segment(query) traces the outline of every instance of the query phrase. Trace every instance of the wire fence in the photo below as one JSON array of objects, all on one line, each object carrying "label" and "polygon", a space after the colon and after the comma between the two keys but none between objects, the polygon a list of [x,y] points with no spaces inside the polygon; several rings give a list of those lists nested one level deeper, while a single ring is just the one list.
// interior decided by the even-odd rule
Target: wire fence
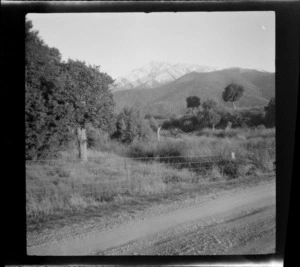
[{"label": "wire fence", "polygon": [[[88,157],[88,160],[111,159],[116,160],[145,160],[147,161],[152,160],[167,159],[171,159],[190,158],[214,158],[219,156],[203,155],[198,155],[196,156],[158,156],[138,157],[119,157],[121,156],[115,157],[99,156],[95,157],[91,156]],[[71,161],[80,161],[82,160],[78,158],[80,157],[75,158],[71,157],[66,157],[62,158],[53,159],[35,160],[27,160],[24,162],[28,163],[47,162],[56,162],[60,160]]]},{"label": "wire fence", "polygon": [[[249,173],[253,172],[254,164],[260,164],[259,159],[250,153],[247,156],[232,152],[224,156],[217,155],[173,156],[138,157],[102,156],[89,156],[87,162],[83,162],[78,158],[67,157],[60,159],[30,160],[26,160],[26,174],[32,177],[40,174],[50,178],[50,182],[45,183],[42,187],[34,185],[34,182],[27,187],[27,195],[41,200],[46,196],[53,197],[71,194],[79,194],[87,197],[92,196],[100,196],[104,198],[110,194],[109,192],[122,193],[135,190],[131,188],[139,186],[139,183],[146,183],[154,180],[161,181],[166,184],[184,182],[195,183],[204,177],[211,177],[215,175],[223,177],[228,176],[236,178],[240,167],[247,166],[245,170]],[[269,173],[275,171],[275,162],[272,168],[264,174],[261,171],[261,175],[269,175]]]},{"label": "wire fence", "polygon": [[[167,156],[151,155],[142,157],[138,156],[134,157],[114,156],[115,157],[103,156],[88,156],[88,161],[93,160],[110,159],[122,161],[123,160],[125,160],[152,161],[174,159],[184,159],[191,158],[207,160],[211,159],[214,160],[222,158],[224,158],[224,156],[209,155],[203,154],[202,155],[188,156],[187,155],[183,156]],[[78,162],[82,162],[80,158],[78,157],[64,157],[60,158],[47,159],[29,160],[25,160],[26,164],[35,163],[52,162],[65,161]],[[234,152],[231,152],[231,154],[229,153],[232,157],[232,153],[233,153],[236,154],[237,158],[240,159],[246,158],[244,156]],[[275,153],[274,149],[272,148],[265,148],[264,150],[269,153]],[[247,150],[247,154],[252,155],[250,154],[255,155],[255,153]]]},{"label": "wire fence", "polygon": [[[163,156],[159,156],[137,157],[116,157],[96,156],[98,157],[89,156],[87,162],[89,161],[102,160],[106,160],[110,159],[118,161],[131,160],[144,161],[148,162],[149,161],[166,161],[172,159],[174,162],[174,160],[187,159],[196,159],[200,161],[213,161],[221,159],[228,158],[228,157],[221,156],[205,155],[198,155],[196,156],[169,156],[167,157]],[[25,160],[26,164],[54,162],[56,163],[60,161],[63,162],[69,161],[70,162],[82,162],[82,161],[79,157],[75,158],[68,157],[64,157],[64,158],[51,159],[37,160]],[[244,159],[247,158],[240,155],[239,154],[238,159]],[[247,153],[250,154],[250,152]]]},{"label": "wire fence", "polygon": [[[154,166],[169,167],[180,169],[198,170],[203,169],[211,169],[215,164],[221,169],[224,165],[233,164],[251,164],[258,160],[254,157],[239,155],[232,152],[230,156],[216,156],[208,155],[186,156],[166,156],[162,157],[158,156],[154,157],[107,157],[103,156],[93,157],[89,157],[88,161],[84,162],[79,159],[71,158],[41,160],[30,160],[26,161],[26,171],[32,167],[43,166],[47,168],[61,168],[64,170],[78,170],[84,168],[91,171],[102,170],[106,165],[113,166],[117,169],[123,168],[127,170],[131,168],[144,168],[148,165]],[[275,167],[275,160],[274,162],[274,169]]]}]

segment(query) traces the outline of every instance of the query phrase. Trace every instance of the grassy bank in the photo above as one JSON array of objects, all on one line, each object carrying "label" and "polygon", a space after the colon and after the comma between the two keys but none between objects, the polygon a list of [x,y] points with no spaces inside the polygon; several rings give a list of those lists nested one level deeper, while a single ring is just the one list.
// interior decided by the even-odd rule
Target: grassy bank
[{"label": "grassy bank", "polygon": [[[105,142],[105,149],[89,150],[89,161],[85,163],[74,160],[77,155],[71,152],[63,153],[59,159],[50,161],[30,162],[26,164],[26,202],[27,217],[29,225],[46,222],[49,218],[54,219],[58,216],[80,213],[92,209],[102,209],[113,203],[126,203],[138,199],[145,199],[153,197],[159,199],[163,196],[193,191],[199,193],[205,188],[216,189],[219,185],[230,186],[233,182],[238,183],[251,177],[259,177],[263,174],[274,172],[273,163],[275,159],[275,132],[271,130],[264,130],[253,132],[239,130],[224,137],[217,137],[221,132],[206,130],[193,135],[186,135],[180,138],[165,137],[160,143],[154,140],[146,142],[135,141],[130,145],[121,145],[117,147],[115,143]],[[230,160],[231,151],[236,153],[236,161]]]}]

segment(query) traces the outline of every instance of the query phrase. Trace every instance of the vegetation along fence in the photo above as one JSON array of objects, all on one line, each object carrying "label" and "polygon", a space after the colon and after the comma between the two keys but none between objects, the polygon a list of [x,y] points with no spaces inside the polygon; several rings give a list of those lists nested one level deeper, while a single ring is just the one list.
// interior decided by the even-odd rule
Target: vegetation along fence
[{"label": "vegetation along fence", "polygon": [[[253,160],[233,153],[228,157],[206,155],[185,157],[181,156],[163,157],[139,157],[135,158],[115,157],[90,157],[88,162],[83,163],[77,159],[71,158],[47,160],[26,161],[27,187],[27,194],[37,199],[42,199],[46,196],[66,195],[66,191],[73,194],[77,193],[86,197],[99,195],[105,200],[106,194],[110,195],[113,190],[116,194],[136,191],[140,192],[142,187],[144,188],[146,183],[152,186],[160,183],[169,184],[173,184],[185,182],[191,183],[195,183],[204,178],[216,176],[221,177],[236,178],[241,175],[241,168],[245,174],[251,174],[257,167],[258,162],[255,162],[255,156]],[[39,180],[39,183],[35,183],[34,180]]]}]

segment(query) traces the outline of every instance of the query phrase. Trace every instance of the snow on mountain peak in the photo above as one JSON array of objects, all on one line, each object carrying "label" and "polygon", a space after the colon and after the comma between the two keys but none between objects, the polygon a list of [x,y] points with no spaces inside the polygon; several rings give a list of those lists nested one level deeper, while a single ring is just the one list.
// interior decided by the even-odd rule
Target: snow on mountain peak
[{"label": "snow on mountain peak", "polygon": [[179,78],[184,75],[191,72],[208,72],[217,70],[218,69],[207,66],[204,66],[192,64],[187,64],[181,63],[171,64],[167,62],[151,61],[151,62],[139,68],[135,69],[128,75],[124,77],[120,77],[116,79],[114,91],[126,89],[137,88],[137,87],[144,88],[152,88],[172,81]]}]

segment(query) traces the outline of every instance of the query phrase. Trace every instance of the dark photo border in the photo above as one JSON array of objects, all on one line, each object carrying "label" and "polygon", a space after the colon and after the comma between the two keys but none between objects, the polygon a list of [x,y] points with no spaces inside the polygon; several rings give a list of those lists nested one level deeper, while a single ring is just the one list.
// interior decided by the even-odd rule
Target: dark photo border
[{"label": "dark photo border", "polygon": [[[4,265],[83,265],[87,264],[150,265],[212,264],[216,263],[229,264],[246,264],[257,263],[266,264],[271,261],[285,261],[285,265],[289,265],[296,252],[297,243],[293,244],[293,240],[299,231],[295,230],[292,215],[296,210],[295,196],[297,188],[291,184],[299,175],[296,159],[298,153],[299,142],[296,138],[299,134],[299,129],[296,133],[297,107],[299,80],[300,12],[300,1],[211,1],[206,1],[68,1],[64,2],[56,1],[31,1],[17,2],[2,1],[1,6],[1,92],[2,124],[1,131],[5,146],[3,166],[5,171],[2,177],[3,206],[2,219],[4,223],[2,227],[3,235],[2,242],[4,249],[2,256]],[[27,13],[65,13],[90,12],[184,12],[216,11],[275,11],[276,43],[276,190],[276,253],[268,255],[224,256],[118,256],[115,257],[101,256],[26,256],[26,223],[25,170],[25,132],[24,109],[25,105],[24,74],[24,41],[25,17]]]}]

